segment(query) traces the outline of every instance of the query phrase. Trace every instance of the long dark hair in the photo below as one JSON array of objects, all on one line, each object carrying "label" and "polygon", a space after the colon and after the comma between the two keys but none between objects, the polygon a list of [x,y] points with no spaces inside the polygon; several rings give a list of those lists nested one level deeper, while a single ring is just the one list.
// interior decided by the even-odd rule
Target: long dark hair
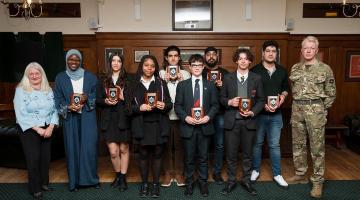
[{"label": "long dark hair", "polygon": [[113,57],[118,56],[122,62],[120,71],[118,79],[116,83],[117,86],[120,86],[120,88],[124,88],[125,84],[125,78],[126,74],[124,64],[124,59],[123,55],[119,55],[121,54],[117,52],[111,54],[108,61],[109,65],[106,71],[106,74],[103,82],[105,87],[110,87],[114,86],[112,78],[113,72],[112,65],[112,61]]}]

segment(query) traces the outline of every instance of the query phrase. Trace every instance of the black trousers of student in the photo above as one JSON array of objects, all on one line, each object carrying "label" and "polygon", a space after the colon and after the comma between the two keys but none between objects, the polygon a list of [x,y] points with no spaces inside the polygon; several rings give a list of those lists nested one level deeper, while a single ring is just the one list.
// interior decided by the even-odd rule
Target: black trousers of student
[{"label": "black trousers of student", "polygon": [[139,162],[140,172],[143,184],[148,182],[148,178],[150,166],[151,161],[152,169],[153,183],[159,184],[159,180],[161,172],[162,166],[162,158],[165,144],[160,144],[156,145],[139,145]]},{"label": "black trousers of student", "polygon": [[202,183],[206,183],[208,179],[208,156],[210,140],[210,136],[203,135],[202,131],[200,127],[195,127],[191,137],[189,138],[183,138],[184,151],[185,159],[184,157],[185,163],[185,172],[186,184],[190,184],[194,182],[194,175],[196,160],[196,158],[198,162],[199,176],[199,181]]},{"label": "black trousers of student", "polygon": [[28,173],[28,185],[30,193],[35,193],[41,191],[41,186],[49,184],[49,170],[51,150],[51,138],[44,138],[40,136],[37,132],[30,128],[24,132],[20,134],[20,138],[23,148],[25,156]]},{"label": "black trousers of student", "polygon": [[225,130],[225,139],[226,153],[228,168],[228,182],[235,182],[236,180],[239,152],[239,148],[241,145],[242,153],[242,169],[243,175],[241,181],[245,183],[250,183],[250,179],[252,167],[252,163],[253,149],[254,144],[256,135],[256,130],[249,130],[246,126],[246,120],[240,120],[235,120],[234,128],[230,130]]}]

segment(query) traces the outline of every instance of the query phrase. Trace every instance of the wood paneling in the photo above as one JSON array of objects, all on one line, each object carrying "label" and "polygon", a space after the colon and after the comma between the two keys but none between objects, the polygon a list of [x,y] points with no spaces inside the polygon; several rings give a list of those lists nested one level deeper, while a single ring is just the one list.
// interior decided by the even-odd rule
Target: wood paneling
[{"label": "wood paneling", "polygon": [[[266,40],[275,40],[279,42],[281,55],[281,64],[290,72],[291,67],[299,61],[300,55],[301,41],[307,35],[292,35],[284,33],[217,33],[199,32],[193,33],[184,32],[180,33],[96,33],[96,35],[64,35],[64,45],[65,51],[73,47],[82,51],[85,68],[98,75],[104,70],[104,55],[105,48],[123,48],[125,57],[125,67],[128,72],[133,73],[137,70],[138,64],[134,62],[134,50],[149,50],[151,54],[157,57],[159,64],[163,62],[163,50],[170,45],[176,45],[183,49],[204,49],[208,46],[214,46],[221,49],[221,65],[230,71],[234,71],[236,66],[231,59],[233,52],[240,46],[249,46],[256,57],[253,65],[261,61],[261,55],[262,43]],[[360,100],[360,82],[345,82],[346,51],[360,51],[360,35],[315,35],[320,40],[320,52],[323,52],[323,58],[324,62],[330,65],[333,70],[336,81],[337,91],[337,99],[333,106],[329,112],[328,121],[335,124],[342,123],[344,116],[351,114],[360,114],[360,106],[358,106]],[[281,146],[283,155],[291,155],[291,128],[289,122],[290,118],[291,98],[288,98],[283,107],[284,127],[282,131]],[[4,83],[0,83],[0,93],[3,98],[0,99],[0,103],[11,103],[13,98],[14,88],[16,84]]]}]

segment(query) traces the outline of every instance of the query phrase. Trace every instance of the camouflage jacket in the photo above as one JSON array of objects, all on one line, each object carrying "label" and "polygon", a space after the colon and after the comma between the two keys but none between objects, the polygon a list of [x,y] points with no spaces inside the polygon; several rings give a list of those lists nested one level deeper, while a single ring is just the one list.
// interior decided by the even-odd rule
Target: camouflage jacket
[{"label": "camouflage jacket", "polygon": [[291,73],[289,77],[291,82],[292,88],[293,99],[297,100],[318,99],[322,99],[324,103],[325,108],[330,108],[335,100],[336,96],[336,87],[334,78],[332,70],[329,66],[317,60],[316,63],[312,65],[307,66],[303,63],[298,63],[294,65],[291,69]]}]

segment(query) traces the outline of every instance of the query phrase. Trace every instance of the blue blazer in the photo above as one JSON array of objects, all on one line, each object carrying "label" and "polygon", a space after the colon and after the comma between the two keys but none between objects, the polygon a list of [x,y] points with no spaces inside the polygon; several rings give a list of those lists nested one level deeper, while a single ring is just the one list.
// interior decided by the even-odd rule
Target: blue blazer
[{"label": "blue blazer", "polygon": [[[180,126],[180,133],[181,137],[188,138],[192,136],[194,125],[191,125],[186,122],[185,119],[187,116],[191,116],[191,110],[193,106],[194,102],[193,97],[192,80],[191,78],[184,81],[182,81],[178,84],[176,92],[175,105],[175,111],[177,115],[182,122]],[[207,80],[203,78],[203,104],[202,106],[204,110],[204,115],[210,116],[210,120],[208,123],[200,125],[203,135],[213,135],[215,131],[213,125],[212,120],[218,112],[219,106],[218,101],[217,90],[214,84]]]}]

